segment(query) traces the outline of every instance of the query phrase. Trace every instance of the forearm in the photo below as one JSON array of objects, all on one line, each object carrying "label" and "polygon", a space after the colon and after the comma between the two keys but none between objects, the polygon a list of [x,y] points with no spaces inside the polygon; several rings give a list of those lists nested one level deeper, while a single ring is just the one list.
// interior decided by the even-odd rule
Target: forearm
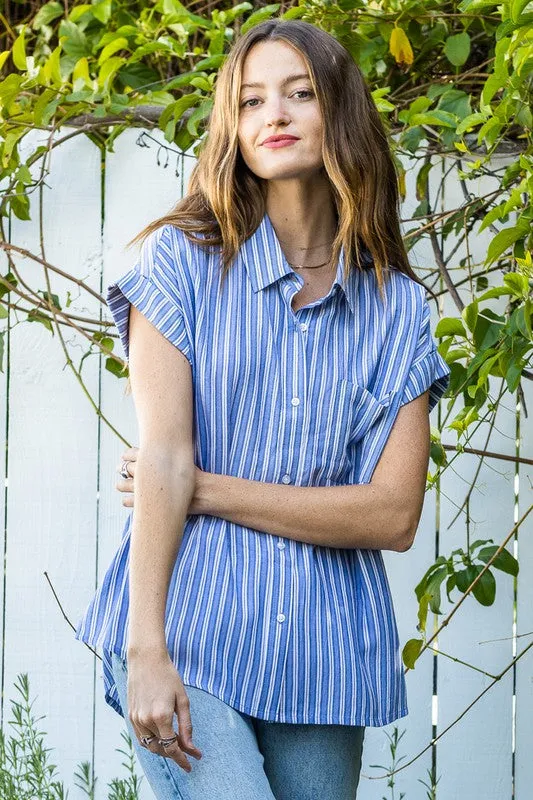
[{"label": "forearm", "polygon": [[312,544],[337,548],[402,549],[402,544],[408,537],[408,509],[403,510],[397,494],[383,486],[370,484],[324,487],[301,487],[267,483],[211,473],[206,478],[202,502],[206,513],[258,530]]},{"label": "forearm", "polygon": [[139,453],[136,468],[136,491],[130,548],[129,585],[130,597],[128,651],[132,653],[142,650],[166,650],[164,626],[167,596],[170,579],[182,539],[183,529],[195,483],[194,468],[189,471],[171,455],[148,451]]}]

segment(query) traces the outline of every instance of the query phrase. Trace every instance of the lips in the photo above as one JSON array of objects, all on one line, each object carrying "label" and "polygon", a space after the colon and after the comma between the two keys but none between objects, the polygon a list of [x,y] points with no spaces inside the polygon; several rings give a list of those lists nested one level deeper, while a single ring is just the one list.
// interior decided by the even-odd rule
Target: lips
[{"label": "lips", "polygon": [[279,136],[275,136],[269,137],[263,141],[263,144],[280,141],[297,141],[298,137],[287,135],[281,135]]}]

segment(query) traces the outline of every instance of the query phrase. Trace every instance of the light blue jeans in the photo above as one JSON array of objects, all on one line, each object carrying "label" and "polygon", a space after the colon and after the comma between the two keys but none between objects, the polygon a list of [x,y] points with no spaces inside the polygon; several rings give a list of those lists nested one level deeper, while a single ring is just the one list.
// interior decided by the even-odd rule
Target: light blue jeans
[{"label": "light blue jeans", "polygon": [[[282,723],[263,720],[243,713],[202,689],[186,685],[194,728],[193,741],[203,754],[200,760],[186,754],[192,769],[188,774],[174,760],[153,753],[140,744],[126,712],[125,720],[141,767],[158,800],[355,800],[359,778],[365,727],[358,726]],[[122,708],[127,710],[127,661],[112,653],[112,668]]]}]

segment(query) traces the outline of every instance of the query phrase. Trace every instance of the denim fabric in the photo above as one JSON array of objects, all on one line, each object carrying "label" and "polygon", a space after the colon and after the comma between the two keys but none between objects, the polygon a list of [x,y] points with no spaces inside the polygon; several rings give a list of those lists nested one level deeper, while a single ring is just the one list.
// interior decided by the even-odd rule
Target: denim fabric
[{"label": "denim fabric", "polygon": [[[259,719],[241,712],[201,689],[186,685],[193,729],[193,741],[203,754],[200,760],[187,755],[192,771],[187,773],[171,759],[153,753],[140,745],[127,713],[125,719],[139,762],[157,800],[355,800],[360,771],[365,727],[360,726],[282,723]],[[122,707],[127,710],[127,662],[113,652],[112,667]]]}]

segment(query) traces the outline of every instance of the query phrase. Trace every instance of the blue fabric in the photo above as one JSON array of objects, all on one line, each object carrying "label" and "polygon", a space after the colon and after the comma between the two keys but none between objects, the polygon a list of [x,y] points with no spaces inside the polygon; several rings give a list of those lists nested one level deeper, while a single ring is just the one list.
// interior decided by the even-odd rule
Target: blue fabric
[{"label": "blue fabric", "polygon": [[[450,370],[438,352],[430,330],[430,310],[423,287],[399,271],[387,268],[385,304],[380,299],[375,273],[367,253],[364,270],[353,269],[346,283],[343,276],[344,252],[339,260],[336,280],[326,296],[294,312],[290,303],[304,281],[287,263],[268,214],[242,246],[225,282],[221,284],[220,259],[190,242],[180,230],[168,224],[151,234],[142,247],[138,263],[108,289],[108,302],[128,356],[128,315],[131,302],[190,360],[194,389],[195,463],[201,470],[259,481],[308,487],[369,483],[401,405],[429,389],[431,410],[448,385]],[[169,587],[166,612],[167,648],[185,684],[201,688],[248,715],[278,722],[383,726],[407,714],[406,693],[393,606],[381,550],[317,546],[245,527],[210,515],[188,515]],[[123,714],[111,670],[111,651],[125,658],[128,626],[128,563],[132,515],[130,511],[116,554],[77,628],[76,637],[103,650],[105,701]]]},{"label": "blue fabric", "polygon": [[[185,753],[192,770],[188,773],[172,759],[158,754],[140,745],[136,732],[126,714],[126,722],[139,762],[156,798],[160,800],[318,800],[354,800],[359,782],[365,729],[357,726],[303,725],[270,722],[252,717],[232,708],[208,692],[185,685],[189,701],[194,743],[203,754],[199,760]],[[127,662],[112,653],[112,669],[121,701],[127,708]],[[174,730],[179,730],[178,720],[174,714]]]}]

